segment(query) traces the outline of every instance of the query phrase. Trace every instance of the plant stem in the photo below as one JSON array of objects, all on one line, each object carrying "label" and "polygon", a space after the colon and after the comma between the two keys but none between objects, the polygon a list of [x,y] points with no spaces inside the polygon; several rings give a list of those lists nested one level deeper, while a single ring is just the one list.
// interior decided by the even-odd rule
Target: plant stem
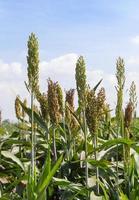
[{"label": "plant stem", "polygon": [[[116,152],[116,183],[117,189],[118,191],[119,178],[118,174],[119,172],[119,168],[118,170],[119,166],[118,159],[119,159],[118,152],[118,148],[119,150],[118,145],[118,143],[116,149],[117,149]],[[117,129],[117,136],[116,136],[118,140],[119,134],[119,126]]]},{"label": "plant stem", "polygon": [[34,124],[34,110],[33,105],[34,95],[32,91],[31,93],[31,148],[32,146],[31,155],[31,175],[33,179],[34,183],[35,181],[35,139]]},{"label": "plant stem", "polygon": [[[95,161],[97,161],[97,150],[96,152],[97,144],[97,135],[96,132],[93,138],[94,148],[94,153]],[[99,178],[99,169],[100,168],[96,167],[96,180],[97,192],[98,196],[99,194],[99,189],[100,191],[99,186],[99,182],[98,184]]]},{"label": "plant stem", "polygon": [[[19,146],[19,153],[21,159],[22,157],[22,148],[20,144]],[[20,128],[19,130],[19,138],[20,142],[22,140],[22,136]],[[18,121],[18,126],[19,124],[19,119]]]},{"label": "plant stem", "polygon": [[[68,146],[67,134],[66,132],[65,119],[65,109],[66,109],[64,105],[64,112],[62,122],[63,120],[63,126],[64,132],[65,142]],[[65,150],[67,158],[68,160],[68,149],[66,147]]]},{"label": "plant stem", "polygon": [[[124,164],[125,174],[125,181],[127,185],[128,194],[128,198],[130,194],[130,173],[129,175],[130,171],[129,173],[130,168],[129,170],[130,162],[130,149],[129,145],[124,145],[125,147],[124,146],[125,150],[125,153],[124,151],[125,155],[125,159],[123,160],[125,160]],[[129,139],[129,132],[127,128],[125,128],[125,138]]]},{"label": "plant stem", "polygon": [[[83,111],[83,115],[84,129],[85,144],[85,168],[86,182],[86,186],[88,189],[88,165],[87,161],[88,155],[87,140],[87,127],[85,113],[85,108]],[[89,192],[88,194],[88,199],[89,197]]]},{"label": "plant stem", "polygon": [[53,127],[53,148],[54,160],[56,163],[57,159],[57,152],[56,145],[55,132],[55,127]]},{"label": "plant stem", "polygon": [[68,146],[68,150],[69,160],[71,160],[72,156],[72,151],[71,138],[71,130],[69,126],[69,137]]}]

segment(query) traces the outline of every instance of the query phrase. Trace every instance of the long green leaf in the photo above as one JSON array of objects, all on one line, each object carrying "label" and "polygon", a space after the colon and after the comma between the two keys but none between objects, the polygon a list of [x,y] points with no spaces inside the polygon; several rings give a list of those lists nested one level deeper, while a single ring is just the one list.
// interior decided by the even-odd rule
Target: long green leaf
[{"label": "long green leaf", "polygon": [[43,191],[47,188],[51,181],[53,177],[59,168],[63,160],[63,155],[61,155],[59,159],[58,159],[56,163],[48,175],[49,176],[46,176],[45,178],[44,173],[46,171],[44,168],[43,174],[42,172],[40,179],[42,180],[41,184],[40,182],[37,184],[36,191],[38,198],[42,192],[43,194]]},{"label": "long green leaf", "polygon": [[101,160],[97,161],[99,160],[87,159],[87,162],[96,167],[103,168],[103,169],[107,169],[110,167],[108,165],[112,164],[111,163],[105,160]]},{"label": "long green leaf", "polygon": [[132,146],[130,145],[136,144],[136,142],[129,139],[119,138],[117,139],[113,139],[108,141],[104,143],[99,147],[96,149],[99,151],[104,150],[105,148],[105,150],[115,145],[120,144],[126,144]]},{"label": "long green leaf", "polygon": [[1,154],[5,157],[12,160],[13,161],[17,164],[19,165],[17,166],[20,166],[24,171],[25,169],[23,163],[22,163],[18,157],[17,157],[12,153],[8,151],[1,151]]},{"label": "long green leaf", "polygon": [[51,159],[50,152],[50,148],[48,148],[47,158],[46,159],[42,173],[40,176],[39,180],[37,184],[37,188],[40,188],[45,179],[49,174],[51,169]]}]

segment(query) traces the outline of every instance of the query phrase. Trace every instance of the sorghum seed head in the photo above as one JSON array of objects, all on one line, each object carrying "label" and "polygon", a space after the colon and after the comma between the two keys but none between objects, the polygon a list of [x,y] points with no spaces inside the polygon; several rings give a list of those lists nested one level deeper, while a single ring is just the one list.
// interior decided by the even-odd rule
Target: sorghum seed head
[{"label": "sorghum seed head", "polygon": [[74,110],[74,98],[75,90],[73,89],[69,89],[71,90],[66,91],[66,101],[70,107],[70,109]]},{"label": "sorghum seed head", "polygon": [[34,33],[31,33],[30,37],[29,35],[28,46],[28,53],[27,57],[28,69],[27,67],[28,73],[28,81],[29,87],[32,92],[35,92],[36,87],[38,86],[39,74],[39,54],[38,45],[38,41]]},{"label": "sorghum seed head", "polygon": [[63,97],[63,94],[62,89],[58,83],[57,84],[57,94],[59,106],[59,111],[61,115],[62,117],[64,113]]},{"label": "sorghum seed head", "polygon": [[78,96],[78,101],[79,105],[81,108],[85,107],[85,101],[86,85],[86,70],[85,63],[83,57],[84,56],[80,56],[76,64],[76,75],[75,73],[76,84]]},{"label": "sorghum seed head", "polygon": [[21,119],[22,115],[22,109],[19,101],[20,97],[18,95],[15,100],[15,111],[17,119]]},{"label": "sorghum seed head", "polygon": [[47,94],[48,100],[48,110],[50,118],[52,124],[57,124],[59,122],[60,118],[59,108],[59,104],[57,94],[57,83],[55,83],[50,79],[48,79],[48,96]]}]

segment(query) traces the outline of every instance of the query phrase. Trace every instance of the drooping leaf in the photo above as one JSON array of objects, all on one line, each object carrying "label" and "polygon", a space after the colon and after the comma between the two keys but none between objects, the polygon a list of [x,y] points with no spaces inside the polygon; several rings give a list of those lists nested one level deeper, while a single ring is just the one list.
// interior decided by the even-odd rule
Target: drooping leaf
[{"label": "drooping leaf", "polygon": [[12,153],[8,151],[1,151],[1,154],[5,157],[12,160],[14,162],[24,170],[25,170],[25,168],[23,164],[18,157],[17,157]]},{"label": "drooping leaf", "polygon": [[117,138],[119,139],[113,139],[103,143],[100,147],[97,148],[98,151],[104,150],[105,148],[105,150],[113,146],[119,144],[117,145],[124,144],[129,145],[130,146],[134,144],[136,144],[136,142],[129,139],[121,138]]}]

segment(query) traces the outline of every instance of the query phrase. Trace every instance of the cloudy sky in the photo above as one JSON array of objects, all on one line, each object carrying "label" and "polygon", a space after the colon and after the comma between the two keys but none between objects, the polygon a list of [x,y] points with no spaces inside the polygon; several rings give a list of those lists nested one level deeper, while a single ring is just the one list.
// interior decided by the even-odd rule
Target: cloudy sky
[{"label": "cloudy sky", "polygon": [[118,56],[123,57],[125,61],[127,78],[126,81],[125,96],[125,104],[128,98],[128,89],[132,80],[135,80],[137,86],[139,89],[139,14],[138,10],[139,6],[139,0],[121,0],[55,0],[0,0],[0,107],[3,113],[3,119],[8,119],[15,120],[14,109],[14,100],[16,95],[19,94],[22,98],[29,96],[24,85],[24,81],[27,80],[26,73],[27,66],[26,61],[28,36],[32,31],[36,34],[39,40],[40,56],[40,83],[43,91],[47,90],[46,80],[50,76],[53,80],[57,80],[61,83],[62,87],[68,89],[75,86],[75,81],[74,74],[76,61],[79,55],[83,55],[85,59],[87,68],[88,82],[93,86],[103,77],[103,84],[106,88],[108,101],[114,109],[116,101],[115,90],[115,63]]}]

